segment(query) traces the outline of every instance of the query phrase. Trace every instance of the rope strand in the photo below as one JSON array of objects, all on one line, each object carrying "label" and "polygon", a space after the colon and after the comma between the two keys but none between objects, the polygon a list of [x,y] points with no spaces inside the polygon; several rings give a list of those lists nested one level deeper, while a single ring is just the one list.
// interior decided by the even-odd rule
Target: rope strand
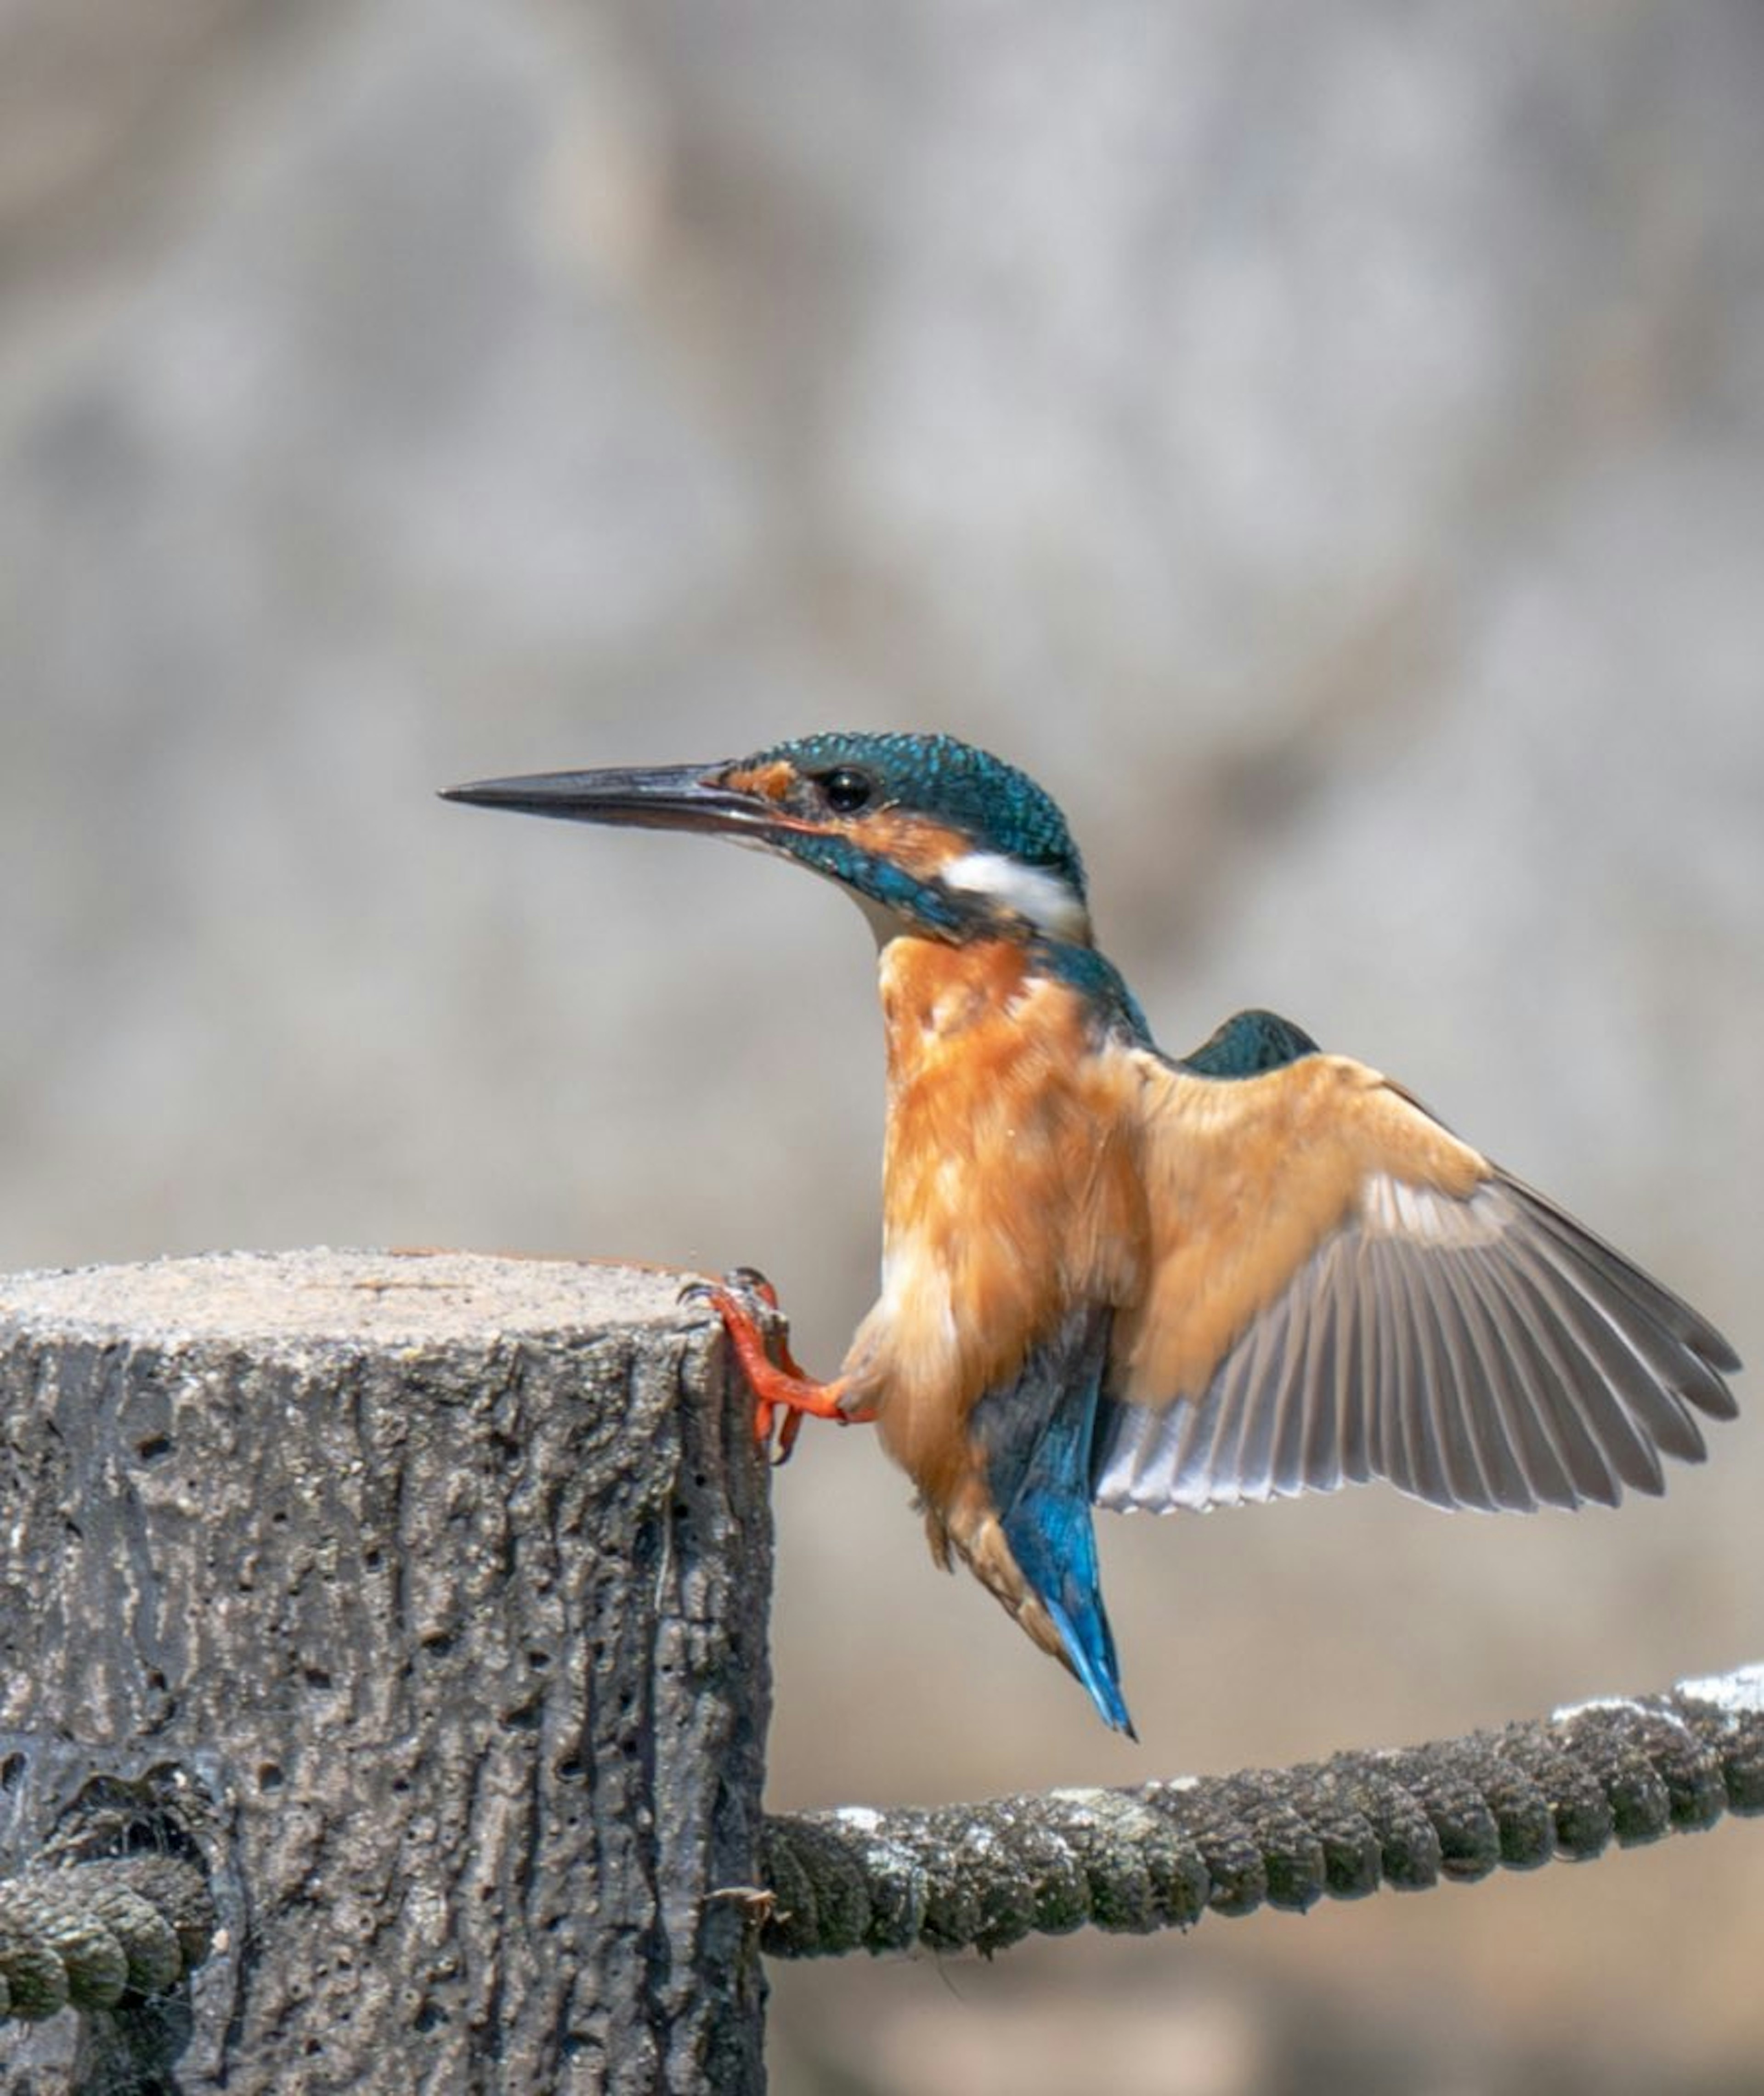
[{"label": "rope strand", "polygon": [[1723,1815],[1764,1813],[1764,1663],[1653,1696],[1587,1703],[1539,1720],[1409,1749],[1353,1751],[1289,1770],[1151,1783],[1133,1790],[1070,1790],[935,1810],[853,1808],[769,1818],[764,1830],[762,1948],[779,1958],[972,1948],[989,1954],[1033,1933],[1061,1934],[1085,1925],[1130,1933],[1190,1926],[1206,1912],[1242,1915],[1264,1905],[1301,1912],[1322,1897],[1359,1898],[1384,1885],[1406,1891],[1571,1858],[1709,1827]]},{"label": "rope strand", "polygon": [[68,2006],[85,2010],[112,2006],[127,1993],[160,1993],[202,1963],[211,1945],[216,1920],[204,1874],[196,1863],[176,1855],[139,1854],[55,1866],[34,1865],[0,1884],[0,2017],[40,2021]]}]

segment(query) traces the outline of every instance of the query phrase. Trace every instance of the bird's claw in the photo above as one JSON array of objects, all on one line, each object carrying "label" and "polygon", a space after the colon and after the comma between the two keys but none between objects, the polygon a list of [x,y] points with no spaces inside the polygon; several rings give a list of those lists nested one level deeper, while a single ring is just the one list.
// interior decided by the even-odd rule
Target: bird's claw
[{"label": "bird's claw", "polygon": [[729,1319],[724,1309],[731,1310],[770,1339],[781,1339],[790,1330],[790,1323],[777,1305],[777,1290],[756,1266],[731,1266],[720,1281],[688,1281],[675,1299],[682,1303],[701,1303],[720,1316],[726,1328]]},{"label": "bird's claw", "polygon": [[733,1269],[719,1282],[694,1281],[679,1290],[680,1302],[702,1302],[718,1317],[744,1371],[755,1400],[754,1432],[775,1467],[788,1461],[808,1413],[849,1424],[840,1404],[841,1384],[820,1384],[809,1377],[797,1361],[788,1345],[787,1321],[779,1311],[775,1288],[758,1269],[742,1265]]},{"label": "bird's claw", "polygon": [[770,1335],[784,1331],[787,1324],[779,1311],[776,1289],[759,1269],[744,1265],[735,1267],[717,1281],[695,1279],[682,1286],[676,1299],[680,1303],[702,1303],[722,1315],[721,1306],[727,1303]]},{"label": "bird's claw", "polygon": [[762,1272],[751,1265],[741,1264],[730,1270],[723,1277],[723,1286],[725,1289],[756,1296],[775,1312],[779,1308],[776,1289]]}]

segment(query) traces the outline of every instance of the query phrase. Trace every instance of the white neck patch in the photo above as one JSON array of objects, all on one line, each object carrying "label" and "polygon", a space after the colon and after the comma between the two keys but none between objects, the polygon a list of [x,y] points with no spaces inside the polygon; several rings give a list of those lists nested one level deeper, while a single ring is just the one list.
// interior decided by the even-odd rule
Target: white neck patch
[{"label": "white neck patch", "polygon": [[1000,854],[976,850],[961,856],[941,869],[938,877],[943,885],[954,891],[993,899],[1054,937],[1073,943],[1087,943],[1091,927],[1085,903],[1065,880],[1047,869],[1027,867]]}]

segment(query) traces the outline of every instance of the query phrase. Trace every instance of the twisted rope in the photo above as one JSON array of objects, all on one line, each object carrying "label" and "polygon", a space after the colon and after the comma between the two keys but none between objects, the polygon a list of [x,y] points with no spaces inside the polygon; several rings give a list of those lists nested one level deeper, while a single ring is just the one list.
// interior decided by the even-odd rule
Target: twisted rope
[{"label": "twisted rope", "polygon": [[204,1875],[196,1862],[171,1854],[141,1854],[54,1866],[34,1865],[0,1884],[0,2019],[43,2020],[68,2006],[85,2010],[113,2006],[128,1991],[148,1995],[163,1992],[203,1962],[212,1944],[216,1919]]},{"label": "twisted rope", "polygon": [[764,1827],[762,1946],[774,1955],[793,1958],[911,1950],[997,1951],[1032,1933],[1062,1934],[1085,1925],[1132,1933],[1192,1926],[1206,1911],[1242,1915],[1268,1905],[1301,1912],[1321,1897],[1359,1898],[1384,1885],[1410,1890],[1571,1858],[1710,1827],[1725,1814],[1764,1814],[1764,1663],[1645,1697],[1597,1701],[1495,1731],[1408,1749],[1356,1751],[1284,1771],[1158,1782],[1130,1790],[1072,1790],[932,1810],[854,1808],[770,1818]]}]

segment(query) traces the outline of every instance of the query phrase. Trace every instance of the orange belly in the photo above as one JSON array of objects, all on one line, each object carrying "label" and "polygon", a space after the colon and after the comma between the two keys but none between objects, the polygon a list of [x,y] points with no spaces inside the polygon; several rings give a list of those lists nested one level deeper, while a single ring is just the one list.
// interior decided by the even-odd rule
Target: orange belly
[{"label": "orange belly", "polygon": [[1024,948],[1004,941],[956,948],[899,937],[884,950],[880,975],[889,1059],[889,1116],[884,1177],[884,1236],[881,1297],[858,1332],[845,1366],[858,1399],[877,1406],[881,1439],[933,1508],[953,1504],[973,1472],[967,1421],[979,1399],[1014,1377],[1033,1346],[1051,1334],[1076,1301],[1130,1303],[1143,1285],[1147,1231],[1132,1102],[1138,1081],[1117,1057],[1092,1042],[1083,1000],[1068,985],[1036,972]]}]

